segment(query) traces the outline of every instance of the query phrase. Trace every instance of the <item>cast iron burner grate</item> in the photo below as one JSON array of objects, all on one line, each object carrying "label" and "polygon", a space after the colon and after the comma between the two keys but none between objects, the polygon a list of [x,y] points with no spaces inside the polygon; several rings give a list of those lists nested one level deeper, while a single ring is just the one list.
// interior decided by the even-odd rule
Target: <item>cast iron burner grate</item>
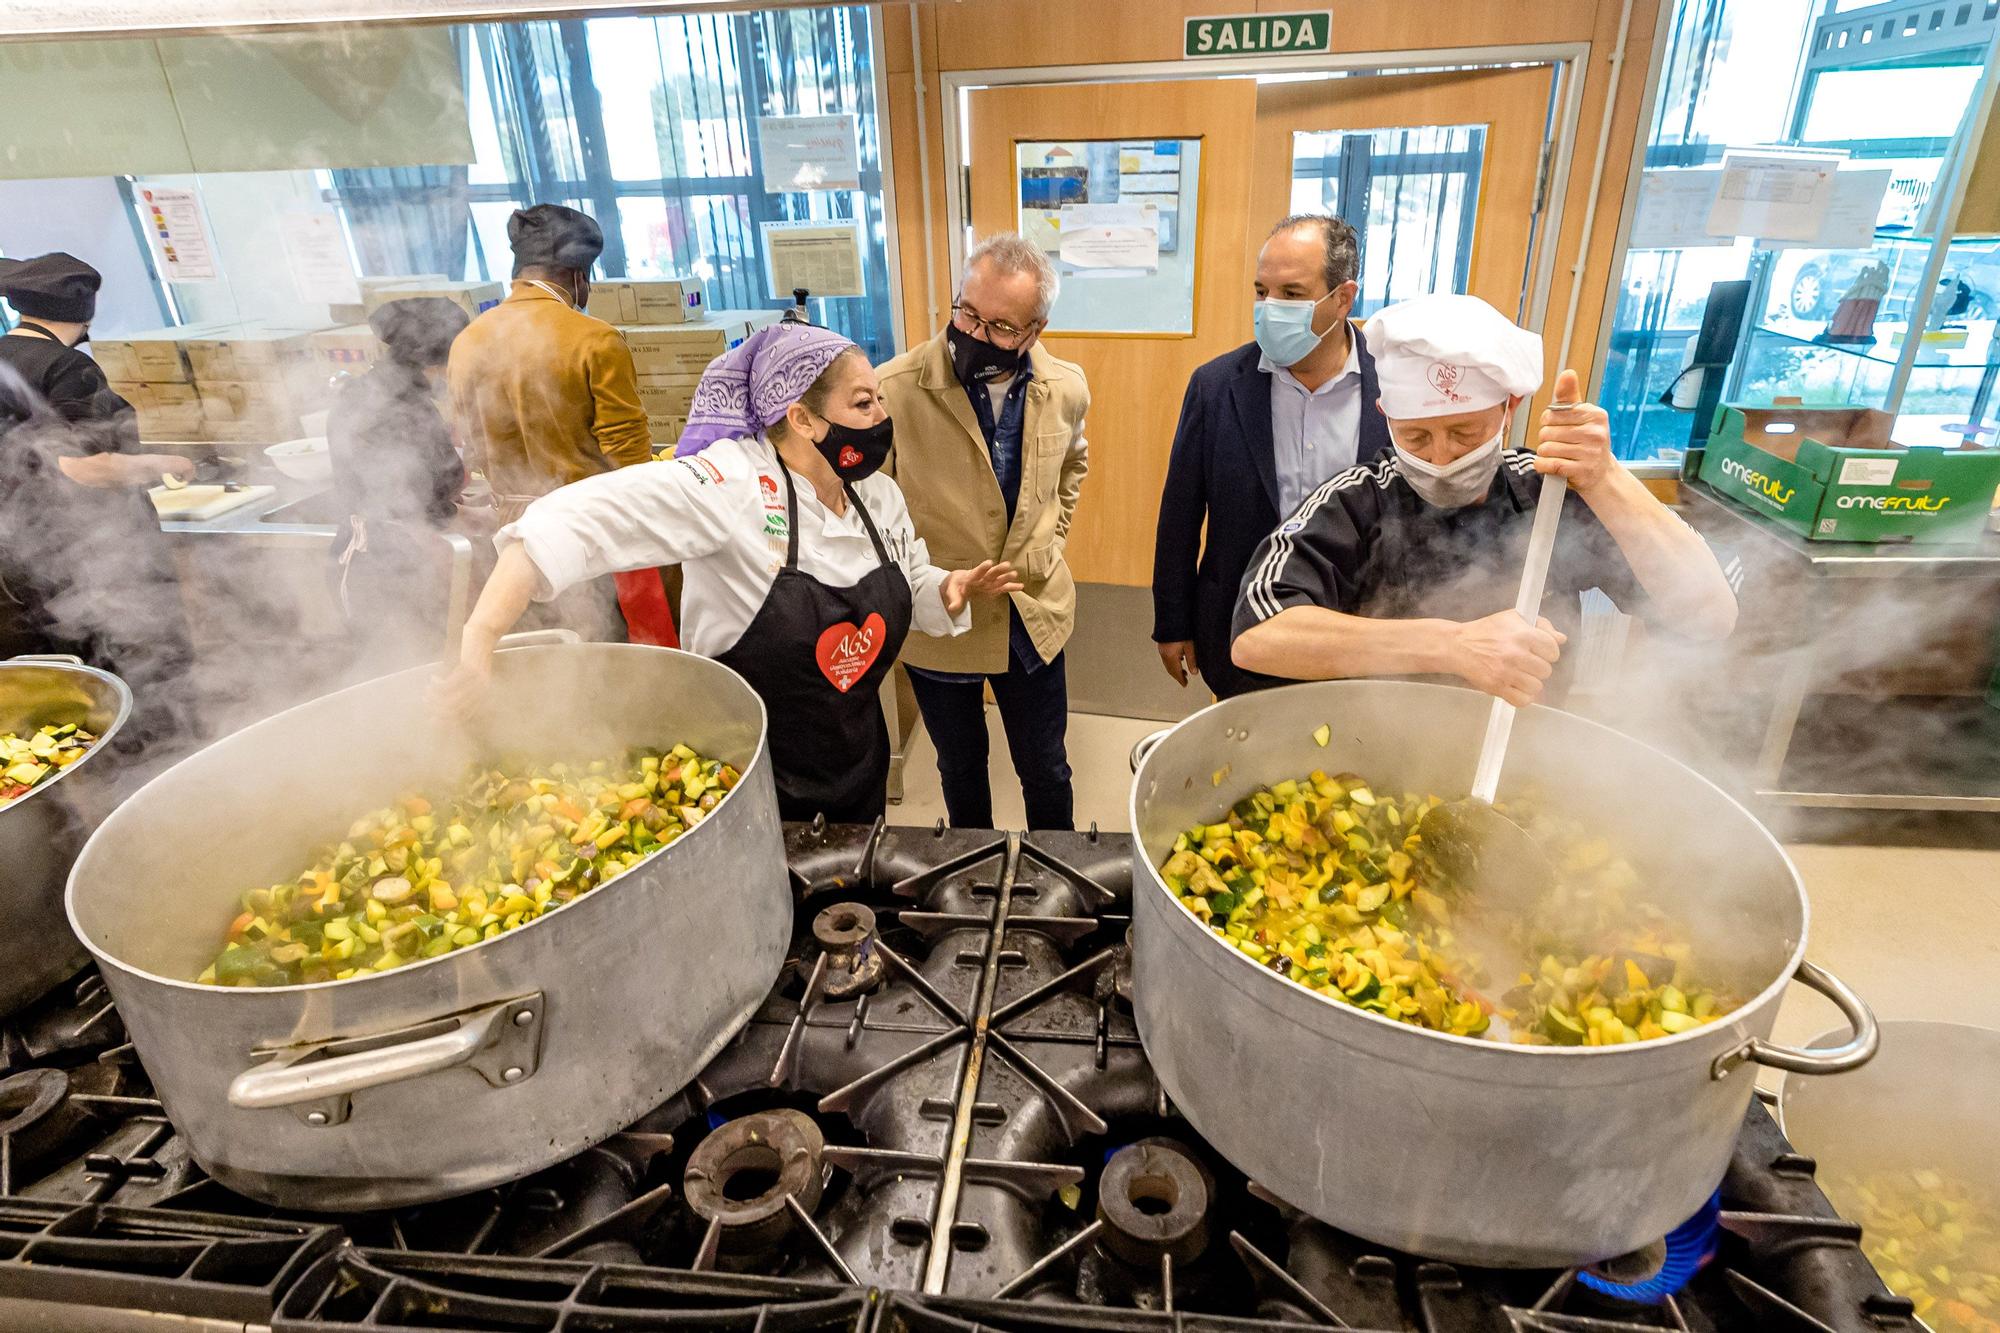
[{"label": "cast iron burner grate", "polygon": [[1836,1217],[1766,1114],[1753,1106],[1724,1184],[1719,1253],[1669,1305],[1639,1306],[1587,1291],[1570,1273],[1479,1271],[1388,1252],[1293,1213],[1214,1154],[1165,1099],[1140,1046],[1131,1008],[1129,839],[1096,835],[788,825],[785,840],[797,905],[792,955],[759,1013],[687,1089],[608,1142],[520,1182],[421,1207],[332,1218],[283,1216],[224,1190],[187,1158],[92,971],[0,1029],[0,1326],[9,1300],[39,1302],[37,1327],[98,1329],[92,1309],[115,1306],[262,1323],[295,1333],[373,1330],[882,1330],[886,1333],[1047,1333],[1052,1329],[1248,1333],[1330,1327],[1393,1333],[1608,1333],[1679,1328],[1694,1333],[1885,1333],[1916,1328],[1907,1303],[1887,1295],[1858,1249],[1859,1228]]}]

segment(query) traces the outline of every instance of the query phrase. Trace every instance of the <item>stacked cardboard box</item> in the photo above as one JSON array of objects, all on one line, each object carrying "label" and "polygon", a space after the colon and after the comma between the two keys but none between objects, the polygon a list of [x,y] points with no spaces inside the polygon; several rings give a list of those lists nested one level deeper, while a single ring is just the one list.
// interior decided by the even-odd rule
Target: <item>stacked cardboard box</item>
[{"label": "stacked cardboard box", "polygon": [[615,325],[658,325],[684,322],[701,318],[704,312],[704,292],[699,278],[687,277],[639,280],[608,280],[592,283],[585,312]]},{"label": "stacked cardboard box", "polygon": [[438,298],[454,302],[471,318],[499,303],[507,295],[504,284],[497,282],[465,281],[457,282],[433,280],[407,279],[397,282],[371,286],[364,290],[363,315],[371,315],[383,305],[396,300],[426,298]]},{"label": "stacked cardboard box", "polygon": [[198,394],[194,385],[182,382],[111,381],[111,388],[135,408],[140,439],[147,441],[194,441],[208,439]]},{"label": "stacked cardboard box", "polygon": [[109,381],[128,383],[189,383],[193,380],[184,348],[189,340],[225,326],[217,324],[172,327],[138,332],[116,338],[93,339],[88,349]]},{"label": "stacked cardboard box", "polygon": [[316,368],[329,382],[342,375],[358,375],[372,368],[385,349],[366,323],[356,323],[311,333],[307,338],[310,354]]},{"label": "stacked cardboard box", "polygon": [[374,307],[368,304],[371,294],[386,288],[419,284],[431,284],[448,282],[446,275],[436,273],[392,275],[358,278],[357,285],[363,299],[361,303],[329,305],[329,316],[336,325],[362,324]]},{"label": "stacked cardboard box", "polygon": [[669,444],[677,440],[684,427],[695,389],[710,360],[737,345],[757,329],[776,323],[781,314],[776,311],[709,311],[705,317],[678,323],[623,325],[619,329],[633,355],[641,403],[647,413],[649,434],[655,444]]}]

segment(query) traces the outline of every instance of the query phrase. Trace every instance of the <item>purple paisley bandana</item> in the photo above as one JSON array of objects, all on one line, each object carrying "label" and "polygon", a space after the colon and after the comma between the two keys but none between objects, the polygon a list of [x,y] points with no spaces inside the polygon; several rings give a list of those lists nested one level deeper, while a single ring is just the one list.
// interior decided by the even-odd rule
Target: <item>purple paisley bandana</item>
[{"label": "purple paisley bandana", "polygon": [[790,323],[763,328],[709,363],[694,393],[686,426],[675,449],[677,458],[694,454],[718,440],[750,436],[782,417],[788,405],[795,403],[834,359],[856,345],[840,334],[818,326]]}]

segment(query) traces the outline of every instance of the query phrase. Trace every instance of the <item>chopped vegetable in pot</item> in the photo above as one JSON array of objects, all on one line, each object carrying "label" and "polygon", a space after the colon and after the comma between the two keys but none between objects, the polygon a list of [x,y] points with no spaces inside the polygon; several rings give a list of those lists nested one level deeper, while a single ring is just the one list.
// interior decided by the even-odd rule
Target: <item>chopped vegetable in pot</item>
[{"label": "chopped vegetable in pot", "polygon": [[1315,773],[1253,792],[1217,821],[1180,834],[1160,873],[1188,910],[1245,955],[1311,990],[1396,1020],[1455,1035],[1496,1037],[1527,1045],[1603,1046],[1660,1038],[1708,1023],[1735,1008],[1736,1001],[1695,981],[1689,967],[1691,950],[1659,908],[1633,899],[1638,876],[1606,843],[1545,822],[1530,829],[1557,851],[1557,889],[1528,915],[1502,921],[1483,920],[1477,900],[1439,876],[1423,848],[1422,821],[1440,802],[1436,796],[1385,798],[1356,775]]},{"label": "chopped vegetable in pot", "polygon": [[740,777],[734,768],[677,745],[670,752],[634,751],[624,760],[528,767],[475,768],[455,796],[439,803],[414,794],[358,820],[339,844],[325,848],[296,880],[250,891],[227,929],[225,947],[198,981],[231,986],[279,986],[323,981],[388,970],[478,943],[556,910],[677,839],[709,814]]},{"label": "chopped vegetable in pot", "polygon": [[1916,1315],[1938,1333],[2000,1333],[2000,1200],[1987,1197],[1941,1172],[1924,1169],[1829,1175],[1828,1193],[1841,1215],[1862,1225],[1861,1247],[1891,1291],[1912,1301]]},{"label": "chopped vegetable in pot", "polygon": [[43,726],[31,736],[24,737],[12,732],[0,734],[0,806],[3,806],[57,775],[81,758],[98,739],[94,734],[73,724]]}]

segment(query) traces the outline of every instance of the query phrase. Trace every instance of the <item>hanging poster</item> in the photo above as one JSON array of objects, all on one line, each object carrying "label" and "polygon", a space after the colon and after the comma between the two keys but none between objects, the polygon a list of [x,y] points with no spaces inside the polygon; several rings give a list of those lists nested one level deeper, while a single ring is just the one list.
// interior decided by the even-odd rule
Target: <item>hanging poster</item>
[{"label": "hanging poster", "polygon": [[210,281],[218,275],[197,193],[193,190],[160,186],[142,186],[137,191],[142,218],[162,277],[169,282]]},{"label": "hanging poster", "polygon": [[1714,206],[1722,174],[1721,167],[1654,168],[1643,172],[1628,248],[1637,250],[1701,247],[1726,247],[1734,244],[1735,237],[1711,235],[1706,225]]},{"label": "hanging poster", "polygon": [[845,220],[806,220],[798,221],[768,221],[761,224],[770,297],[789,301],[797,288],[805,288],[812,297],[857,296],[864,295],[860,231],[857,222]]},{"label": "hanging poster", "polygon": [[299,300],[309,303],[358,305],[364,301],[339,221],[331,212],[295,211],[280,215],[280,235]]},{"label": "hanging poster", "polygon": [[827,115],[758,117],[758,133],[765,191],[776,193],[819,190],[842,190],[860,187],[855,115],[848,113]]},{"label": "hanging poster", "polygon": [[1803,241],[1769,239],[1758,242],[1760,250],[1802,247],[1818,249],[1871,249],[1875,242],[1875,232],[1883,204],[1895,173],[1891,168],[1842,170],[1835,175],[1833,194],[1818,231],[1811,239]]}]

